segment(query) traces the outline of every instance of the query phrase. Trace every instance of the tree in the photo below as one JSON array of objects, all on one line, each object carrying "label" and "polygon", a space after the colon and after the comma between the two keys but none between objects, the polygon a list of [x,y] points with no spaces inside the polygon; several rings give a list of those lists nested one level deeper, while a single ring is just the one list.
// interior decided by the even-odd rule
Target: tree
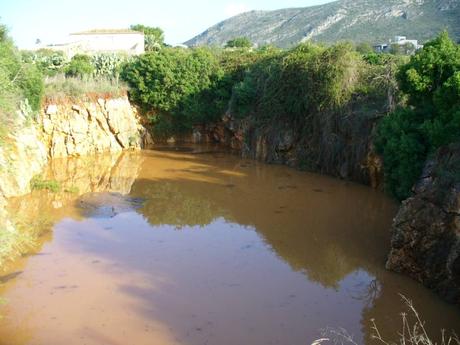
[{"label": "tree", "polygon": [[131,25],[130,29],[136,31],[144,33],[144,42],[146,51],[156,51],[160,49],[164,46],[164,33],[162,29],[158,27],[152,27],[146,26],[139,24],[135,25]]},{"label": "tree", "polygon": [[402,67],[398,74],[398,78],[402,89],[405,93],[409,95],[409,102],[414,106],[433,108],[436,99],[434,94],[439,94],[440,89],[456,72],[460,70],[460,51],[459,46],[450,39],[448,33],[445,31],[436,38],[425,45],[421,52],[411,57],[410,62]]},{"label": "tree", "polygon": [[386,184],[390,192],[400,199],[409,196],[411,188],[421,173],[422,168],[427,156],[440,147],[460,140],[460,47],[450,39],[447,32],[443,32],[435,39],[425,45],[423,49],[411,57],[410,61],[401,67],[397,76],[400,88],[408,97],[409,106],[404,110],[398,110],[386,118],[379,126],[376,147],[379,153],[383,155],[386,179]]},{"label": "tree", "polygon": [[251,48],[253,45],[251,41],[248,38],[244,37],[239,37],[228,41],[225,46],[227,48]]}]

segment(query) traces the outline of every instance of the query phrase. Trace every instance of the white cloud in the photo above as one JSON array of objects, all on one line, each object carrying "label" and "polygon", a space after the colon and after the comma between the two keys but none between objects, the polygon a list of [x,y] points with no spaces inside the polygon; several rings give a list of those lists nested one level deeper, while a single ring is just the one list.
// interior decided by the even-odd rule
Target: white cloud
[{"label": "white cloud", "polygon": [[230,3],[226,5],[225,10],[225,14],[230,17],[233,16],[249,11],[250,9],[246,4],[242,3]]}]

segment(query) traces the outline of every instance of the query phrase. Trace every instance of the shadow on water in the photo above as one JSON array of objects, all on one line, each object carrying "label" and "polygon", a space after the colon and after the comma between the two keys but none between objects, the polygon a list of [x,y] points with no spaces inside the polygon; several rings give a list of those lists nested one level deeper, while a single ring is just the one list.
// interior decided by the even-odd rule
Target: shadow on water
[{"label": "shadow on water", "polygon": [[[62,291],[83,298],[99,298],[100,303],[91,308],[101,308],[113,293],[125,314],[112,312],[111,328],[107,330],[100,323],[108,317],[102,308],[95,317],[93,327],[79,329],[78,336],[95,343],[120,344],[123,316],[146,322],[131,338],[142,344],[153,335],[164,334],[163,343],[208,344],[261,343],[308,343],[319,336],[318,329],[329,326],[347,328],[359,342],[371,343],[370,319],[374,317],[385,335],[394,335],[400,328],[399,313],[404,309],[397,294],[402,293],[412,298],[422,315],[430,320],[430,331],[459,326],[459,311],[446,305],[421,286],[404,277],[385,271],[384,264],[389,245],[389,227],[397,206],[380,194],[365,187],[276,166],[269,166],[231,156],[211,154],[193,155],[186,152],[151,151],[140,154],[130,154],[84,163],[67,162],[48,173],[59,181],[81,185],[80,196],[37,194],[29,198],[15,201],[24,214],[30,209],[37,209],[40,214],[53,214],[48,224],[55,224],[55,238],[43,249],[54,252],[48,260],[61,260],[82,279],[76,292]],[[88,280],[95,286],[85,294],[85,284]],[[51,307],[68,300],[49,300]],[[55,254],[53,242],[63,254]],[[15,288],[14,282],[10,281],[10,292]],[[7,333],[4,327],[0,327],[0,334]],[[87,274],[88,266],[95,272]]]}]

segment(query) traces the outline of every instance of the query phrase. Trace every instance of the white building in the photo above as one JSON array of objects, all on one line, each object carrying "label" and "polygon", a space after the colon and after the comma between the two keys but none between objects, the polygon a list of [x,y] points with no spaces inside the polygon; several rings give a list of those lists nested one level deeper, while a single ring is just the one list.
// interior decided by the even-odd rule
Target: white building
[{"label": "white building", "polygon": [[395,36],[393,40],[389,40],[389,43],[380,44],[374,46],[374,50],[379,53],[388,52],[390,52],[391,48],[391,46],[395,44],[401,46],[403,46],[407,44],[411,44],[414,47],[415,51],[416,51],[423,48],[423,45],[418,44],[418,40],[408,40],[406,36]]},{"label": "white building", "polygon": [[423,45],[419,45],[418,42],[418,40],[408,40],[406,36],[395,36],[393,41],[391,40],[390,39],[390,44],[397,44],[399,45],[412,44],[416,50],[423,48]]},{"label": "white building", "polygon": [[69,58],[77,54],[115,53],[125,53],[128,55],[138,55],[144,53],[145,49],[144,44],[144,34],[137,31],[121,29],[123,30],[94,30],[69,34],[69,43],[50,45],[45,48],[61,51]]}]

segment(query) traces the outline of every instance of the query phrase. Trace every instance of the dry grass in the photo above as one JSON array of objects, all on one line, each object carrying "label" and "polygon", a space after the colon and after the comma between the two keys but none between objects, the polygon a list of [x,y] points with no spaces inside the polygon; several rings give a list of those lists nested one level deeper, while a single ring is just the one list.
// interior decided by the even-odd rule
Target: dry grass
[{"label": "dry grass", "polygon": [[63,74],[55,77],[49,78],[45,81],[45,97],[48,102],[55,102],[64,99],[83,99],[87,97],[92,99],[96,96],[100,96],[103,98],[123,96],[127,91],[126,85],[116,80],[101,78],[88,78],[84,79],[76,78],[66,78]]},{"label": "dry grass", "polygon": [[5,263],[13,260],[26,251],[31,248],[35,245],[35,238],[32,234],[25,232],[13,231],[1,229],[0,234],[0,269],[4,267]]},{"label": "dry grass", "polygon": [[[373,333],[371,337],[377,344],[390,345],[460,345],[460,340],[455,332],[447,334],[445,330],[441,330],[440,339],[436,340],[428,334],[425,328],[425,323],[421,318],[411,300],[404,296],[400,295],[404,303],[407,307],[410,315],[406,313],[401,313],[402,324],[402,328],[398,335],[398,342],[390,341],[383,338],[374,319],[371,320]],[[344,328],[327,328],[320,331],[322,338],[315,340],[311,345],[318,345],[330,343],[343,345],[348,344],[359,345]]]}]

